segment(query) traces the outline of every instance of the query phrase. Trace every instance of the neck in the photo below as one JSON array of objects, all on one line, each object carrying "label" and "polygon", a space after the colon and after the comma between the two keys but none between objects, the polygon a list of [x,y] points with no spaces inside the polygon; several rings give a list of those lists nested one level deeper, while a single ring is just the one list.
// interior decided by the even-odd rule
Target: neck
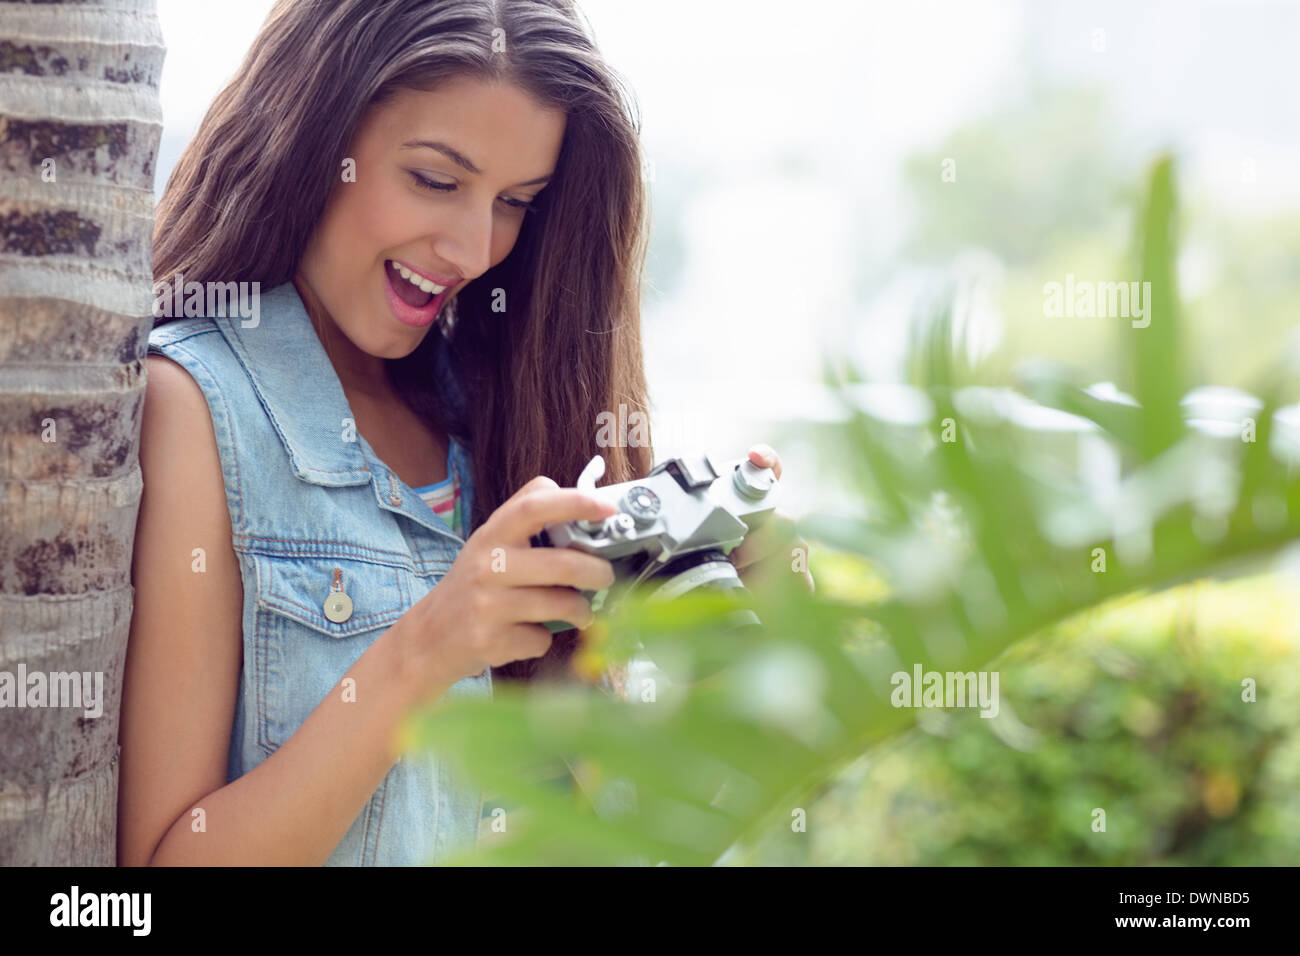
[{"label": "neck", "polygon": [[384,360],[359,350],[338,327],[309,286],[301,277],[295,277],[294,284],[300,295],[317,336],[329,359],[346,394],[361,394],[374,398],[388,398],[394,394],[387,376]]}]

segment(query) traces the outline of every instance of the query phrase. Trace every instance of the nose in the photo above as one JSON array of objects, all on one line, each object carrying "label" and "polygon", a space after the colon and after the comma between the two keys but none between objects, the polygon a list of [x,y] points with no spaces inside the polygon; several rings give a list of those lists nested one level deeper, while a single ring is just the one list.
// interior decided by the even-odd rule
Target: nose
[{"label": "nose", "polygon": [[474,279],[486,271],[491,265],[493,219],[491,206],[485,209],[477,207],[466,207],[451,218],[443,222],[443,227],[434,238],[433,249],[439,260],[447,262],[454,266],[466,280]]}]

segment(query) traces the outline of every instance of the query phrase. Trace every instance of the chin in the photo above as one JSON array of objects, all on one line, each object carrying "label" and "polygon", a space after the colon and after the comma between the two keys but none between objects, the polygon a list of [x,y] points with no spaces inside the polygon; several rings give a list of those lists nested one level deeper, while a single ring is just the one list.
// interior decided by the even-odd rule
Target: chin
[{"label": "chin", "polygon": [[389,358],[399,358],[404,357],[417,349],[428,335],[436,329],[443,318],[440,314],[434,321],[424,328],[407,328],[402,330],[388,342],[388,350],[382,357]]},{"label": "chin", "polygon": [[401,359],[413,353],[419,346],[429,329],[411,329],[410,332],[414,335],[402,336],[400,341],[388,341],[383,348],[376,349],[365,349],[368,353],[375,357],[383,359]]}]

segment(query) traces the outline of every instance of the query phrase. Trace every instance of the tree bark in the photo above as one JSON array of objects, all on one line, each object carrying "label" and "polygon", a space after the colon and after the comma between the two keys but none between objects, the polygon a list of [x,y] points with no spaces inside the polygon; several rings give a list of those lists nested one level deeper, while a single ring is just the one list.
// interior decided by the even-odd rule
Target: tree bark
[{"label": "tree bark", "polygon": [[[132,610],[131,562],[141,487],[138,446],[147,338],[151,325],[154,162],[162,126],[158,86],[164,51],[154,0],[86,0],[82,2],[0,3],[0,362],[0,705],[0,865],[115,865],[116,855],[117,738],[123,664]],[[103,675],[102,715],[86,716],[87,706],[55,706],[49,690],[45,706],[17,706],[35,701],[31,675],[53,673]],[[16,686],[22,666],[29,685]]]}]

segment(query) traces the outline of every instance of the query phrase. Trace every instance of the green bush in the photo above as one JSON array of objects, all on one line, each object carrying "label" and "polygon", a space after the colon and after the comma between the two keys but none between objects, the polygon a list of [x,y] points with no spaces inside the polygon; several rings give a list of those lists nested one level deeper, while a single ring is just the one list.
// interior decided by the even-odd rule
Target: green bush
[{"label": "green bush", "polygon": [[[827,865],[1294,865],[1300,857],[1300,601],[1292,582],[1273,574],[1222,584],[1201,582],[1088,612],[1013,647],[990,667],[1000,671],[1001,712],[989,720],[971,708],[929,712],[921,726],[873,751],[842,775],[809,810],[807,833],[776,833],[756,853],[754,862]],[[1105,832],[1093,829],[1094,809],[1105,810]],[[1244,701],[1246,680],[1254,681],[1255,701]]]}]

